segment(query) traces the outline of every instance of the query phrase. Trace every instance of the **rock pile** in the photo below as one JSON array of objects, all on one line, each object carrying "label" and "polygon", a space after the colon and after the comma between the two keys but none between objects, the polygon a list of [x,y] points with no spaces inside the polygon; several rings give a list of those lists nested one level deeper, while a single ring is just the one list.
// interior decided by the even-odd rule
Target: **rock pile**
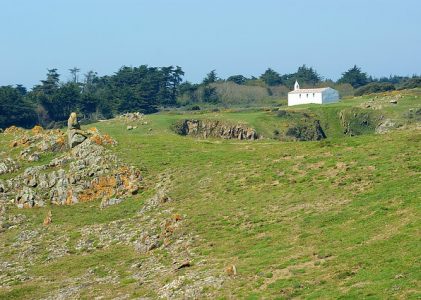
[{"label": "rock pile", "polygon": [[[21,208],[27,208],[39,206],[44,206],[47,202],[59,205],[66,205],[98,199],[103,201],[102,207],[118,203],[127,196],[137,193],[140,187],[141,176],[139,170],[122,163],[110,150],[106,149],[103,145],[116,144],[108,135],[101,135],[98,130],[94,128],[87,130],[89,137],[69,151],[67,149],[65,133],[59,130],[51,130],[47,131],[35,127],[31,133],[21,130],[7,129],[5,134],[15,134],[15,139],[10,146],[14,148],[22,148],[19,159],[33,162],[35,156],[39,158],[47,153],[55,152],[55,158],[48,163],[27,168],[9,180],[0,180],[0,201],[12,202]],[[0,164],[0,174],[18,172],[20,165],[8,156]]]},{"label": "rock pile", "polygon": [[216,120],[190,120],[186,119],[178,122],[173,125],[173,128],[175,132],[181,135],[189,135],[197,137],[204,137],[202,138],[214,137],[228,139],[251,140],[255,140],[259,138],[259,136],[256,131],[252,128],[250,128],[243,124],[230,124],[226,123]]},{"label": "rock pile", "polygon": [[132,112],[134,113],[128,112],[130,113],[126,113],[119,116],[118,118],[123,119],[126,121],[136,121],[143,120],[144,116],[145,115],[139,112]]},{"label": "rock pile", "polygon": [[[10,157],[5,157],[5,158],[0,155],[1,160],[0,163],[0,175],[8,173],[12,173],[17,171],[19,169],[20,165]],[[1,184],[0,186],[0,193],[1,191]]]}]

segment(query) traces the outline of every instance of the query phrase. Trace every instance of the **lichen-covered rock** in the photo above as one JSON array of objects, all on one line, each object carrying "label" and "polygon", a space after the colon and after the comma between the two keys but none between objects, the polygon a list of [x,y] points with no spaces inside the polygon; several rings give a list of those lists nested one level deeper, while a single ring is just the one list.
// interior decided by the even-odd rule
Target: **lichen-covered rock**
[{"label": "lichen-covered rock", "polygon": [[[122,200],[126,197],[135,194],[139,191],[142,178],[139,171],[133,167],[128,166],[121,162],[110,150],[106,149],[103,145],[116,144],[109,136],[100,134],[97,129],[90,129],[90,136],[69,151],[65,151],[66,147],[64,133],[56,130],[44,130],[38,129],[19,134],[13,147],[22,147],[19,158],[23,160],[33,161],[35,156],[40,157],[46,152],[59,151],[63,154],[40,166],[26,168],[22,173],[10,179],[0,182],[1,197],[7,202],[12,200],[19,208],[28,208],[38,206],[44,206],[47,202],[57,205],[70,205],[75,203],[100,199],[107,205],[117,204],[118,202],[109,199],[117,199]],[[12,158],[5,158],[0,161],[0,174],[8,172],[15,172],[19,166]]]},{"label": "lichen-covered rock", "polygon": [[135,121],[142,120],[144,118],[144,114],[143,114],[139,112],[131,112],[123,114],[117,117],[120,119],[122,119],[126,121]]},{"label": "lichen-covered rock", "polygon": [[69,138],[69,144],[70,148],[73,148],[82,143],[87,137],[83,135],[76,132],[72,134],[71,135]]},{"label": "lichen-covered rock", "polygon": [[16,197],[15,202],[19,208],[31,208],[36,206],[40,207],[44,206],[44,201],[41,200],[34,190],[28,187],[24,187],[21,191],[18,192]]},{"label": "lichen-covered rock", "polygon": [[255,140],[259,138],[259,136],[255,130],[243,124],[229,124],[221,121],[215,120],[184,120],[176,122],[173,126],[173,130],[177,133],[181,135],[189,135],[197,137],[201,137],[205,138],[212,137],[228,139],[251,140]]},{"label": "lichen-covered rock", "polygon": [[120,203],[124,200],[120,198],[109,198],[111,199],[104,198],[102,202],[101,203],[100,208],[105,208],[109,206],[115,205]]},{"label": "lichen-covered rock", "polygon": [[134,246],[136,251],[140,252],[141,253],[146,253],[157,248],[162,244],[160,240],[158,235],[150,235],[147,233],[142,233],[140,239],[136,242]]},{"label": "lichen-covered rock", "polygon": [[3,174],[16,172],[20,167],[19,163],[9,157],[5,157],[7,158],[3,158],[0,162],[0,175]]},{"label": "lichen-covered rock", "polygon": [[375,132],[377,134],[384,134],[395,128],[396,128],[396,123],[389,119],[385,119],[376,127]]},{"label": "lichen-covered rock", "polygon": [[72,112],[69,117],[68,122],[68,143],[70,148],[73,148],[78,145],[82,143],[87,137],[86,133],[82,131],[79,123],[77,119],[77,116],[75,112]]},{"label": "lichen-covered rock", "polygon": [[12,126],[10,127],[9,127],[4,130],[4,134],[10,134],[8,135],[13,134],[13,135],[22,134],[24,131],[25,130],[19,127],[13,126]]}]

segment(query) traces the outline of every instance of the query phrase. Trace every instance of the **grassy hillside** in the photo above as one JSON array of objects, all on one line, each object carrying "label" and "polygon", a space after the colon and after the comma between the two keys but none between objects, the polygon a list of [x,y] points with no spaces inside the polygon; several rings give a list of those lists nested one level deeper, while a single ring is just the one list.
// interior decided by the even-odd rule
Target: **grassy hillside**
[{"label": "grassy hillside", "polygon": [[[126,162],[140,168],[144,177],[144,192],[118,205],[101,210],[98,202],[83,203],[72,206],[20,210],[11,207],[8,212],[25,220],[0,234],[0,253],[4,271],[9,263],[9,274],[0,275],[0,299],[23,299],[64,296],[89,299],[101,295],[108,299],[118,297],[137,298],[141,297],[204,298],[286,299],[290,298],[357,299],[382,299],[386,298],[415,299],[421,297],[420,244],[421,212],[421,134],[416,112],[421,106],[421,93],[412,91],[401,97],[396,105],[389,102],[393,94],[349,99],[337,104],[322,106],[310,105],[284,109],[289,111],[309,113],[319,118],[327,136],[326,140],[314,142],[282,142],[272,139],[249,141],[213,139],[204,140],[176,135],[170,128],[174,121],[187,118],[212,118],[246,123],[268,138],[272,137],[274,129],[284,128],[288,122],[275,111],[256,110],[189,113],[163,113],[146,116],[147,125],[114,120],[93,124],[102,132],[106,132],[119,142],[113,149]],[[373,111],[395,121],[401,127],[384,135],[369,133],[352,137],[344,135],[338,113],[350,107]],[[161,247],[141,254],[134,245],[144,230],[164,230],[167,239]],[[172,200],[152,209],[143,209],[148,201],[163,185]],[[48,228],[41,224],[48,209],[52,210],[53,222]],[[168,230],[166,220],[177,218],[182,221],[172,231]],[[8,151],[10,138],[1,136],[0,151]],[[139,125],[136,129],[127,132],[126,125]],[[189,263],[179,268],[187,256]]]}]

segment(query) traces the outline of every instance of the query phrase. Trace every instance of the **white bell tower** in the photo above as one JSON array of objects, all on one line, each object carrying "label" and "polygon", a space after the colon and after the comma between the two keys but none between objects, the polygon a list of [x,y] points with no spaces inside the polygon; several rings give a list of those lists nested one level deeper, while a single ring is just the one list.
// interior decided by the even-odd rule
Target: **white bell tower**
[{"label": "white bell tower", "polygon": [[298,81],[296,80],[295,84],[294,85],[294,90],[299,90],[300,88]]}]

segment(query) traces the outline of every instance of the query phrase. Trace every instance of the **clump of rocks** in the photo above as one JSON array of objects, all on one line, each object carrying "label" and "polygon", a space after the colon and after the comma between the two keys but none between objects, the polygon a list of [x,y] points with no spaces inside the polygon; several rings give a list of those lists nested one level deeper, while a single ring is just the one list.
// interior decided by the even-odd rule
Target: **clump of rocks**
[{"label": "clump of rocks", "polygon": [[397,126],[397,124],[390,119],[386,119],[382,121],[381,121],[377,127],[376,126],[375,133],[378,134],[384,134],[396,128]]},{"label": "clump of rocks", "polygon": [[126,121],[136,121],[143,120],[144,118],[144,114],[139,112],[130,112],[123,114],[117,117]]},{"label": "clump of rocks", "polygon": [[76,203],[102,199],[101,208],[119,203],[128,196],[135,194],[139,191],[142,178],[139,170],[120,161],[117,156],[104,146],[117,143],[107,135],[102,135],[95,127],[83,132],[85,139],[79,143],[66,143],[66,134],[60,130],[45,130],[38,127],[30,131],[14,128],[5,130],[5,134],[14,134],[15,138],[10,146],[22,149],[17,160],[33,162],[48,153],[54,153],[56,157],[47,163],[31,167],[21,170],[21,164],[10,157],[2,159],[0,165],[0,174],[9,173],[18,173],[13,177],[6,180],[0,180],[0,202],[13,203],[20,208],[42,207],[48,203],[59,205],[68,205]]},{"label": "clump of rocks", "polygon": [[[12,173],[17,171],[20,167],[20,166],[16,161],[9,157],[2,157],[0,156],[1,157],[0,166],[0,175],[8,173]],[[1,190],[1,185],[0,187],[0,192]]]}]

